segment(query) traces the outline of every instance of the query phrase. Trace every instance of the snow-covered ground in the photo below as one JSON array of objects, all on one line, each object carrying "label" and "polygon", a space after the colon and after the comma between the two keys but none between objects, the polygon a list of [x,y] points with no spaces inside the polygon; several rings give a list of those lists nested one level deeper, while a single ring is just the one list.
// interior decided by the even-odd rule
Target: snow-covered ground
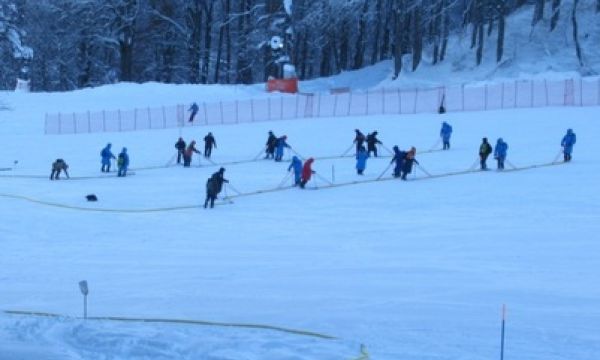
[{"label": "snow-covered ground", "polygon": [[[489,359],[499,355],[500,311],[503,302],[508,306],[506,358],[596,360],[600,351],[600,296],[597,235],[600,229],[600,171],[595,143],[600,108],[551,108],[496,112],[303,120],[183,129],[184,140],[201,139],[208,130],[216,135],[218,146],[212,160],[218,163],[251,159],[262,149],[268,130],[287,135],[294,150],[306,157],[339,155],[351,145],[354,129],[378,130],[385,146],[427,150],[435,144],[441,120],[448,120],[455,129],[451,151],[419,154],[417,158],[431,175],[466,170],[475,162],[481,137],[503,137],[509,144],[509,160],[517,166],[550,163],[558,153],[560,139],[569,126],[579,135],[572,164],[511,172],[480,172],[419,181],[384,181],[325,189],[326,181],[317,177],[318,191],[293,189],[236,198],[233,205],[154,212],[94,212],[45,205],[21,199],[0,197],[0,310],[27,310],[81,316],[82,300],[76,283],[85,278],[90,284],[89,315],[181,319],[277,326],[335,336],[334,340],[261,329],[154,323],[131,323],[0,314],[0,359],[351,359],[361,357],[360,344],[364,344],[372,359]],[[61,94],[0,94],[11,111],[0,111],[1,167],[9,167],[18,159],[16,170],[0,172],[0,193],[68,206],[103,209],[138,210],[200,205],[204,199],[204,182],[218,167],[139,169],[134,176],[49,182],[50,162],[61,156],[70,164],[71,177],[99,175],[99,150],[108,142],[129,149],[133,169],[163,165],[171,160],[179,130],[52,136],[43,136],[43,114],[58,109],[119,108],[133,102],[173,104],[182,95],[168,85],[122,85]],[[276,188],[286,176],[287,164],[263,160],[227,166],[226,176],[234,188],[244,193]],[[336,183],[374,179],[387,167],[390,158],[370,159],[363,179],[355,175],[352,158],[316,159],[315,171],[330,182],[334,170]],[[261,96],[259,87],[235,88],[215,86],[193,88],[197,97]],[[99,203],[87,203],[84,197],[91,192],[99,196]]]}]

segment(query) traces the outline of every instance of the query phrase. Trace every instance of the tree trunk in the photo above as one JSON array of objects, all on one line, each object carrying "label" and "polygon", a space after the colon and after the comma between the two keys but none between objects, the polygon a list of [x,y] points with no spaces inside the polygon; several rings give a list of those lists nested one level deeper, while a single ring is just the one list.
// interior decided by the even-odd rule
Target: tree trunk
[{"label": "tree trunk", "polygon": [[208,83],[211,48],[212,38],[213,12],[213,5],[212,1],[206,1],[203,3],[204,7],[205,20],[204,25],[204,48],[202,52],[202,58],[201,73],[200,82],[204,84]]},{"label": "tree trunk", "polygon": [[559,19],[560,14],[560,10],[561,0],[552,0],[552,9],[551,24],[550,31],[552,31],[555,29]]},{"label": "tree trunk", "polygon": [[420,63],[422,57],[422,53],[423,35],[421,28],[421,9],[420,5],[414,8],[412,17],[413,21],[412,26],[413,33],[412,46],[412,72],[416,71]]},{"label": "tree trunk", "polygon": [[498,6],[497,4],[498,12],[498,31],[497,46],[496,57],[498,63],[502,60],[504,47],[505,23],[505,17],[506,13],[505,0],[498,0]]},{"label": "tree trunk", "polygon": [[545,0],[536,0],[535,3],[534,13],[532,21],[532,26],[535,26],[539,21],[543,19],[543,15],[545,3]]},{"label": "tree trunk", "polygon": [[378,55],[380,52],[380,48],[379,44],[380,40],[381,28],[382,25],[381,16],[383,16],[382,10],[382,6],[383,0],[377,0],[376,9],[375,23],[374,25],[375,29],[375,33],[373,39],[372,50],[370,64],[372,65],[376,63],[378,59]]},{"label": "tree trunk", "polygon": [[576,12],[578,3],[578,0],[574,0],[574,2],[572,14],[573,36],[574,41],[575,43],[576,55],[580,66],[583,66],[582,54],[578,37],[578,25],[576,16]]}]

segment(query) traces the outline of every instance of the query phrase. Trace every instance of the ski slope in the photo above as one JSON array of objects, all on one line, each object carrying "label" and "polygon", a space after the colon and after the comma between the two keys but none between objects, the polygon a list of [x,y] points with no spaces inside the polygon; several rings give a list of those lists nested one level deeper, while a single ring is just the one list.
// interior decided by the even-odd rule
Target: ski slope
[{"label": "ski slope", "polygon": [[[195,158],[190,169],[170,165],[179,131],[175,129],[124,133],[43,136],[43,113],[59,108],[74,111],[93,103],[102,108],[123,106],[130,98],[140,102],[163,92],[164,103],[175,103],[177,97],[159,84],[121,85],[111,93],[110,88],[59,94],[0,94],[12,110],[0,112],[0,134],[3,145],[0,167],[9,167],[18,159],[14,171],[0,171],[0,244],[0,309],[45,312],[70,316],[56,318],[0,313],[0,359],[359,359],[429,359],[489,359],[499,356],[501,305],[508,304],[506,359],[596,359],[600,353],[600,297],[597,235],[600,229],[600,166],[596,158],[595,137],[600,131],[600,108],[555,108],[425,115],[314,119],[182,129],[184,140],[200,140],[210,130],[219,144],[211,159],[218,164],[251,160],[259,154],[269,130],[287,138],[296,153],[317,159],[313,167],[319,176],[306,190],[290,189],[259,193],[277,188],[287,176],[287,163],[259,160],[226,165],[226,176],[234,189],[246,195],[208,211],[198,207],[204,200],[204,181],[220,167]],[[385,146],[417,147],[417,158],[432,178],[420,171],[406,181],[375,181],[389,164],[390,157],[370,158],[363,178],[355,174],[353,158],[322,158],[341,155],[351,144],[356,127],[367,133],[377,129]],[[486,135],[493,145],[499,136],[509,143],[508,160],[518,168],[551,163],[560,149],[560,140],[569,126],[577,133],[578,141],[570,164],[502,172],[474,172],[437,177],[467,170],[475,163],[481,138]],[[83,302],[76,283],[84,278],[90,283],[89,316],[192,320],[231,324],[259,325],[255,328],[177,323],[151,323],[80,319]],[[101,178],[99,151],[110,141],[115,152],[127,146],[135,176]],[[435,144],[442,119],[454,126],[451,151],[424,152]],[[74,180],[49,182],[50,163],[60,156],[68,162]],[[197,96],[247,96],[260,89],[199,88]],[[326,335],[336,339],[265,328],[261,325]],[[99,196],[97,204],[84,201],[89,192]],[[363,182],[328,188],[334,174],[335,184]]]}]

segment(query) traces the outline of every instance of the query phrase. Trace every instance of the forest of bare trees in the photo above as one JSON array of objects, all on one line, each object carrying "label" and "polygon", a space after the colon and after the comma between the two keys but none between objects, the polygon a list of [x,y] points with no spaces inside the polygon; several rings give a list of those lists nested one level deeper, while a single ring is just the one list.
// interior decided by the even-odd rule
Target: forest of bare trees
[{"label": "forest of bare trees", "polygon": [[[288,10],[284,0],[0,0],[0,88],[13,88],[16,76],[25,68],[35,90],[68,90],[120,81],[142,82],[247,84],[266,81],[267,77],[278,73],[276,60],[268,42],[273,35],[285,38],[285,48],[301,79],[332,75],[344,70],[357,69],[387,59],[393,59],[395,76],[403,71],[416,71],[426,53],[434,65],[445,60],[449,51],[447,38],[458,31],[468,32],[473,56],[477,64],[482,63],[484,46],[496,49],[496,62],[503,61],[507,15],[528,3],[524,0],[293,0]],[[561,14],[561,0],[535,0],[528,5],[533,5],[532,22],[534,26],[544,17],[544,9],[552,8],[548,30],[554,30]],[[581,61],[577,30],[576,2],[569,14],[578,55]],[[596,11],[600,12],[600,0],[596,0]],[[29,54],[22,49],[32,49],[33,56]]]}]

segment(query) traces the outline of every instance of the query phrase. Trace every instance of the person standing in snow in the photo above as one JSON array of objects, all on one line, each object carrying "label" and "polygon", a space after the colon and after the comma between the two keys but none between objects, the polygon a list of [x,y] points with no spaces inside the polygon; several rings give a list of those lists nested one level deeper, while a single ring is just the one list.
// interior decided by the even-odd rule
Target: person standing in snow
[{"label": "person standing in snow", "polygon": [[50,180],[60,180],[60,175],[61,171],[64,171],[67,178],[68,179],[70,178],[67,170],[68,166],[66,162],[62,159],[56,159],[56,160],[52,165],[52,169],[50,177]]},{"label": "person standing in snow", "polygon": [[494,152],[494,157],[497,161],[497,169],[499,170],[503,170],[504,168],[504,163],[505,159],[506,159],[508,146],[506,142],[505,143],[501,137],[497,141]]},{"label": "person standing in snow", "polygon": [[292,170],[293,168],[294,174],[294,180],[295,178],[294,186],[297,186],[301,184],[303,166],[302,162],[297,156],[293,156],[292,160],[288,168],[288,172]]},{"label": "person standing in snow", "polygon": [[482,140],[482,144],[481,144],[479,149],[480,165],[481,170],[487,170],[487,166],[486,162],[488,157],[492,152],[492,148],[490,144],[489,145],[488,140],[485,136]]},{"label": "person standing in snow", "polygon": [[282,160],[284,152],[284,148],[292,148],[287,144],[286,139],[287,141],[287,136],[283,136],[277,139],[276,146],[275,160],[276,162],[280,162]]},{"label": "person standing in snow", "polygon": [[178,141],[176,142],[175,147],[177,150],[177,164],[179,164],[181,163],[181,159],[184,157],[184,153],[186,148],[186,144],[182,137],[179,137]]},{"label": "person standing in snow", "polygon": [[357,174],[359,175],[363,175],[363,173],[366,168],[367,160],[369,157],[369,155],[363,145],[359,149],[358,153],[356,155],[356,164]]},{"label": "person standing in snow", "polygon": [[190,107],[190,108],[187,110],[191,112],[189,120],[189,122],[193,122],[194,118],[198,112],[199,111],[199,107],[195,101]]},{"label": "person standing in snow", "polygon": [[268,138],[265,145],[266,147],[265,153],[266,153],[265,159],[274,158],[275,149],[277,144],[277,138],[272,131],[268,131]]},{"label": "person standing in snow", "polygon": [[225,168],[220,168],[218,172],[216,172],[207,180],[206,189],[206,197],[204,205],[206,209],[210,201],[210,207],[214,209],[214,202],[216,199],[218,194],[222,191],[223,183],[227,183],[230,182],[226,179],[224,177]]},{"label": "person standing in snow", "polygon": [[124,177],[126,176],[129,164],[129,156],[127,153],[127,149],[128,148],[124,147],[123,148],[117,159],[118,172],[117,176],[120,177]]},{"label": "person standing in snow", "polygon": [[358,129],[355,129],[355,138],[353,142],[354,143],[356,144],[356,154],[358,154],[361,147],[363,147],[363,145],[366,139],[365,135]]},{"label": "person standing in snow", "polygon": [[443,144],[443,150],[446,150],[450,148],[450,139],[452,132],[452,126],[448,124],[448,123],[444,121],[441,128],[440,132],[440,136],[442,140]]},{"label": "person standing in snow", "polygon": [[313,158],[309,158],[305,163],[302,170],[302,178],[300,184],[300,188],[304,189],[306,184],[311,178],[315,171],[312,170],[312,165],[314,161],[314,159]]},{"label": "person standing in snow", "polygon": [[396,178],[401,176],[402,167],[406,156],[406,152],[400,150],[398,146],[397,145],[393,147],[393,149],[394,155],[390,163],[390,164],[395,162],[395,165],[393,175]]},{"label": "person standing in snow", "polygon": [[212,147],[217,148],[216,140],[215,139],[211,132],[209,132],[204,138],[205,146],[205,150],[204,157],[206,158],[210,158],[212,151]]},{"label": "person standing in snow", "polygon": [[102,162],[101,160],[102,165],[101,170],[103,172],[110,172],[111,160],[116,158],[112,152],[111,151],[112,144],[108,143],[105,148],[103,148],[100,154],[101,156]]},{"label": "person standing in snow", "polygon": [[573,147],[576,142],[576,135],[573,131],[572,129],[568,129],[566,135],[562,138],[561,145],[563,147],[564,161],[567,162],[571,161],[571,156],[573,149]]},{"label": "person standing in snow", "polygon": [[382,142],[377,139],[378,132],[374,130],[374,132],[369,134],[366,138],[368,155],[370,156],[372,151],[374,153],[374,157],[377,157],[377,144],[382,144]]},{"label": "person standing in snow", "polygon": [[411,147],[411,148],[408,152],[407,151],[402,165],[401,178],[402,180],[406,180],[407,175],[411,173],[412,171],[413,163],[419,164],[415,157],[416,157],[416,149],[415,147]]},{"label": "person standing in snow", "polygon": [[190,167],[192,159],[193,153],[201,154],[201,152],[196,149],[195,144],[196,146],[196,141],[194,140],[193,139],[186,149],[183,156],[184,163],[183,167]]}]

